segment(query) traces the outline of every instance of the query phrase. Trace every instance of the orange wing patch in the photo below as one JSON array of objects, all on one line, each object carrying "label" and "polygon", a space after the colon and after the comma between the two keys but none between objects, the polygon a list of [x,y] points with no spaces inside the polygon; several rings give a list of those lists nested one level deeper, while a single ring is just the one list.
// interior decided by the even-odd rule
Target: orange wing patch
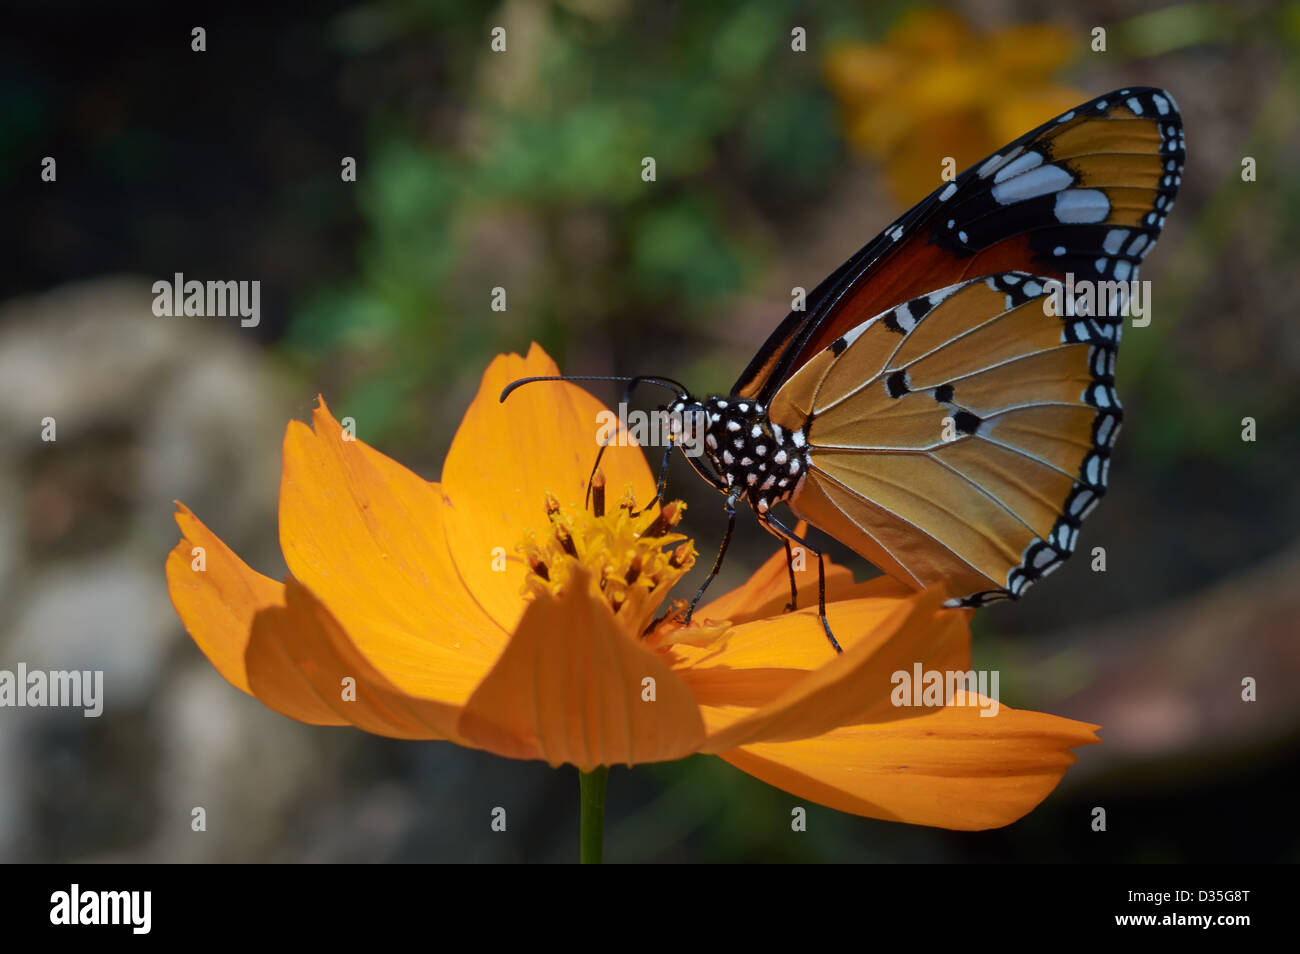
[{"label": "orange wing patch", "polygon": [[944,582],[965,606],[1018,595],[1057,566],[1073,551],[1081,520],[1104,492],[1110,447],[1122,413],[1113,390],[1113,357],[1118,338],[1118,315],[1064,318],[1044,312],[1051,279],[1018,271],[978,278],[875,316],[819,352],[778,391],[769,411],[772,424],[800,434],[808,446],[808,473],[789,501],[794,511],[904,581],[921,587]]}]

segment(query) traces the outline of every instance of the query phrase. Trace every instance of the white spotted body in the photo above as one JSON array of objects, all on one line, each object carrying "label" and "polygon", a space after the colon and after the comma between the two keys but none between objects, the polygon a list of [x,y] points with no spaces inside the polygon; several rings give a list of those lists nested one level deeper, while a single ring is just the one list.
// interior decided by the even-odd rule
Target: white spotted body
[{"label": "white spotted body", "polygon": [[667,407],[671,431],[674,421],[694,414],[705,421],[704,457],[708,460],[718,479],[720,489],[745,499],[760,517],[795,493],[808,465],[807,448],[802,431],[788,431],[772,423],[760,403],[715,395],[699,401],[686,397]]}]

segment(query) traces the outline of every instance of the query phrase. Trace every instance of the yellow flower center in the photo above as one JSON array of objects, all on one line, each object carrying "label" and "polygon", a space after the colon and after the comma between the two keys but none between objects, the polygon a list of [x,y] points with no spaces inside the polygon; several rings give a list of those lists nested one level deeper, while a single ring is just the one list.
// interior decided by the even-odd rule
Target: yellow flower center
[{"label": "yellow flower center", "polygon": [[677,642],[713,642],[730,628],[729,623],[682,626],[686,603],[677,599],[660,620],[651,620],[670,589],[693,567],[697,555],[693,543],[676,529],[687,506],[680,500],[670,501],[653,513],[638,513],[630,486],[618,506],[606,513],[603,475],[598,473],[592,483],[591,510],[566,510],[551,493],[546,494],[545,505],[550,530],[541,540],[531,530],[517,548],[530,566],[524,582],[525,595],[546,592],[559,595],[581,571],[586,574],[628,634],[645,638],[656,647]]}]

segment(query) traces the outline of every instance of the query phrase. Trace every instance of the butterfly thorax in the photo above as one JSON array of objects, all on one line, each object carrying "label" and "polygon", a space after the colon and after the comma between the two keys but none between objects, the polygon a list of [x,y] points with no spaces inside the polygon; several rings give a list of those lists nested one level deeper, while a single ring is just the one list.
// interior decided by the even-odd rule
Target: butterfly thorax
[{"label": "butterfly thorax", "polygon": [[808,469],[807,448],[802,431],[789,431],[770,421],[765,407],[751,400],[713,395],[701,401],[685,398],[668,407],[671,428],[679,424],[678,439],[686,451],[708,460],[726,493],[747,499],[756,512],[761,514],[793,494]]}]

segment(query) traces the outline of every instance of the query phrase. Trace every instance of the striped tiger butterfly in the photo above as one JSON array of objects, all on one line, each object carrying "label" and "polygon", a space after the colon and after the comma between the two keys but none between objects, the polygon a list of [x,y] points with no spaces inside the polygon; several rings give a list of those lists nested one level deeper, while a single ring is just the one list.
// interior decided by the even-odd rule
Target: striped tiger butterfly
[{"label": "striped tiger butterfly", "polygon": [[677,399],[664,407],[671,432],[654,502],[663,501],[668,454],[697,421],[704,435],[703,453],[686,458],[725,498],[728,526],[712,570],[690,604],[689,617],[723,562],[740,500],[749,503],[761,525],[784,541],[790,563],[791,610],[797,601],[790,543],[804,547],[819,559],[819,611],[827,638],[839,650],[826,616],[823,554],[773,515],[778,502],[896,578],[919,589],[941,583],[954,595],[948,605],[970,607],[1019,596],[1071,555],[1082,523],[1105,492],[1111,450],[1123,414],[1114,390],[1114,361],[1130,291],[1173,206],[1186,154],[1181,120],[1174,98],[1161,89],[1131,87],[1100,96],[1025,134],[931,193],[824,279],[768,338],[728,394],[697,399],[670,377],[616,378],[675,390]]}]

